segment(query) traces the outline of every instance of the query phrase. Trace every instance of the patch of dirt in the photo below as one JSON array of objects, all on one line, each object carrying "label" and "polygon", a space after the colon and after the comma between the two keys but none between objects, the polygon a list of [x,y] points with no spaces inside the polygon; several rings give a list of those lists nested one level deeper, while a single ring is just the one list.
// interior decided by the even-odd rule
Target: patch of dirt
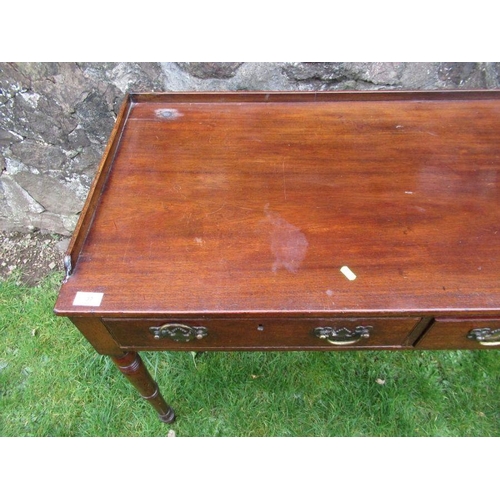
[{"label": "patch of dirt", "polygon": [[12,232],[0,232],[0,281],[14,274],[19,275],[20,281],[29,286],[35,286],[46,276],[52,272],[64,270],[63,261],[64,255],[70,240],[59,235],[43,233],[38,231],[28,233]]}]

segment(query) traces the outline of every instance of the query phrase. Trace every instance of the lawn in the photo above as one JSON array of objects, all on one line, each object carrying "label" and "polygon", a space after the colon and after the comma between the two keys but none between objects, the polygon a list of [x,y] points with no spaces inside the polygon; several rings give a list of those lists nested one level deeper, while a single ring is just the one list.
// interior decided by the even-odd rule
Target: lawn
[{"label": "lawn", "polygon": [[52,312],[61,278],[56,272],[35,287],[24,286],[14,278],[0,282],[0,436],[167,436],[251,436],[498,436],[500,432],[500,351],[386,352],[310,352],[152,353],[143,353],[142,358],[158,382],[167,401],[175,408],[178,418],[171,426],[161,423],[147,403],[141,399],[108,358],[97,354],[67,319],[56,317]]}]

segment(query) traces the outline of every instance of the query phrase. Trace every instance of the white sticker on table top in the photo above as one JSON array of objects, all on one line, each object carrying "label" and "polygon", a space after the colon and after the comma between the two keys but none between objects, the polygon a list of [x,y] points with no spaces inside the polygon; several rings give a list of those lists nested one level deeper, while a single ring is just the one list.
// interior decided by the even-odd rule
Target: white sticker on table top
[{"label": "white sticker on table top", "polygon": [[343,266],[340,270],[348,280],[352,281],[356,279],[357,276],[356,275],[348,266]]},{"label": "white sticker on table top", "polygon": [[76,293],[73,303],[74,306],[76,306],[99,307],[102,301],[104,293],[92,292],[82,292],[80,291]]}]

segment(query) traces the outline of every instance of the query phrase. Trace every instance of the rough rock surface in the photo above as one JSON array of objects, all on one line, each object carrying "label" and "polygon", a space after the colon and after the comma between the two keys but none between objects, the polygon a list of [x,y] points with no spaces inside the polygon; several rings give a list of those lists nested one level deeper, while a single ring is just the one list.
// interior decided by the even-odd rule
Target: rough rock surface
[{"label": "rough rock surface", "polygon": [[117,63],[95,64],[60,63],[0,63],[0,230],[30,231],[35,229],[67,235],[73,230],[104,148],[116,118],[117,111],[127,90],[158,91],[163,89],[163,73],[159,64]]},{"label": "rough rock surface", "polygon": [[124,96],[128,91],[177,91],[298,90],[302,91],[335,90],[426,89],[463,89],[500,88],[500,63],[460,62],[405,63],[355,62],[277,62],[269,63],[247,62],[201,62],[128,63],[0,63],[0,230],[7,234],[55,234],[67,237],[73,230]]},{"label": "rough rock surface", "polygon": [[176,64],[184,71],[195,77],[203,79],[211,78],[224,79],[234,77],[236,70],[244,63],[240,62],[180,62]]}]

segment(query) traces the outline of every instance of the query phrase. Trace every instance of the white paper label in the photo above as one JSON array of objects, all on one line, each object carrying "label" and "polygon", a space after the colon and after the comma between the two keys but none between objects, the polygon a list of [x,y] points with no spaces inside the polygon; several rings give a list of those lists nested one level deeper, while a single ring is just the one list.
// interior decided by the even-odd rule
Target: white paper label
[{"label": "white paper label", "polygon": [[95,292],[77,292],[74,299],[73,304],[76,306],[99,307],[101,303],[104,294]]},{"label": "white paper label", "polygon": [[349,269],[349,267],[345,266],[343,266],[340,270],[348,280],[352,281],[356,279],[356,276],[354,272]]}]

